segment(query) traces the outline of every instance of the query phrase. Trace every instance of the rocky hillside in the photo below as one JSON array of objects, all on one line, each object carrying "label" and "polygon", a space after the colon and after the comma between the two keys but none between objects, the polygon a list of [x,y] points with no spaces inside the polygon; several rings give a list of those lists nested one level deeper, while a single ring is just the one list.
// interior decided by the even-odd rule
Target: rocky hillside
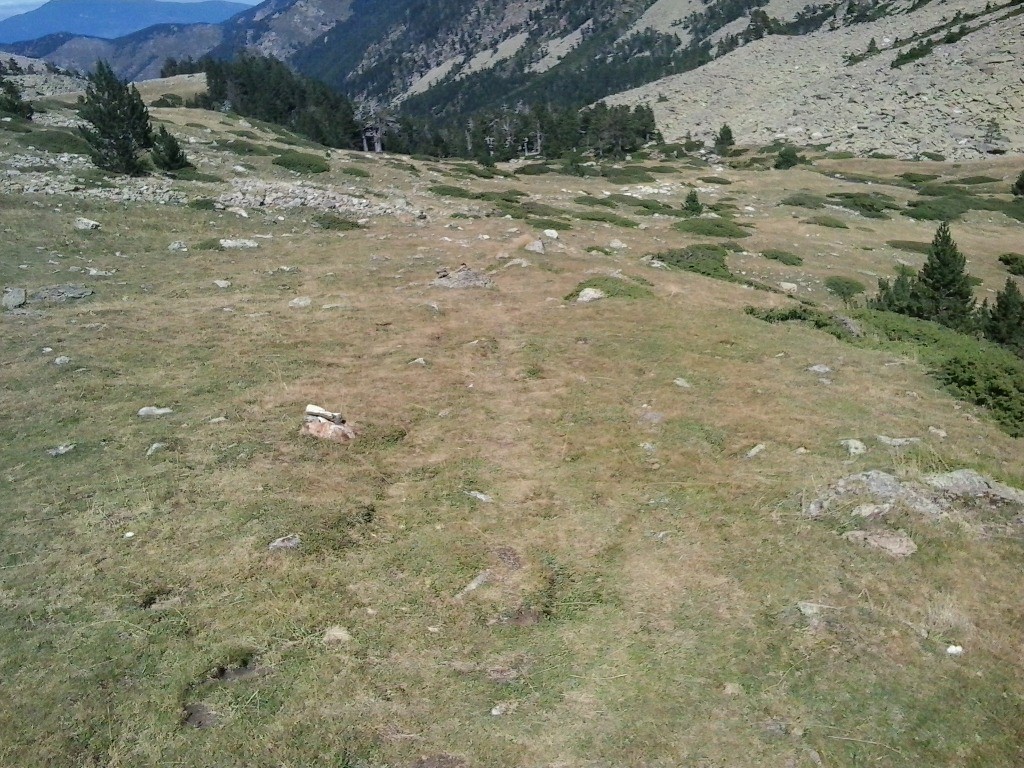
[{"label": "rocky hillside", "polygon": [[[1019,151],[1024,147],[1024,92],[1020,63],[1024,58],[1024,20],[1020,2],[996,5],[972,0],[954,3],[932,3],[912,11],[908,3],[895,4],[889,13],[877,20],[818,31],[801,37],[771,35],[742,47],[694,71],[668,77],[608,99],[613,103],[652,105],[666,139],[677,139],[691,132],[698,137],[710,137],[727,122],[741,143],[769,143],[776,138],[861,153],[879,152],[907,156],[930,152],[957,159],[990,152]],[[921,58],[896,66],[899,58],[927,40],[940,41],[959,34],[963,22],[970,31],[959,40],[937,44]],[[867,55],[873,39],[879,50],[875,55]]]}]

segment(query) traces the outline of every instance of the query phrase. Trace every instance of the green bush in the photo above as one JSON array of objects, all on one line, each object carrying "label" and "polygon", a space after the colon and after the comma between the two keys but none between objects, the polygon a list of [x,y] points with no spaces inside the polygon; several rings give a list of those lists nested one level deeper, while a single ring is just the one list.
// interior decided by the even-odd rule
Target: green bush
[{"label": "green bush", "polygon": [[851,339],[852,335],[848,327],[844,325],[832,314],[807,306],[801,305],[782,308],[763,308],[749,306],[745,308],[746,314],[772,324],[791,322],[807,324],[817,329],[822,330],[840,339]]},{"label": "green bush", "polygon": [[698,178],[701,181],[709,184],[722,185],[731,185],[733,182],[728,179],[722,177],[714,176],[703,176]]},{"label": "green bush", "polygon": [[343,166],[340,170],[341,173],[347,175],[359,178],[370,178],[371,174],[366,170],[360,167],[352,165],[347,166]]},{"label": "green bush", "polygon": [[674,228],[682,232],[710,237],[741,238],[750,236],[751,232],[732,222],[724,219],[690,219],[674,223]]},{"label": "green bush", "polygon": [[735,278],[728,268],[725,261],[727,250],[719,244],[697,244],[684,248],[670,250],[652,254],[651,257],[663,263],[670,268],[683,270],[710,277],[734,282]]},{"label": "green bush", "polygon": [[607,198],[600,198],[588,195],[585,195],[574,198],[573,202],[580,205],[605,207],[610,208],[616,208],[617,206],[614,200]]},{"label": "green bush", "polygon": [[851,278],[839,276],[834,276],[826,279],[824,284],[827,291],[838,297],[847,305],[858,295],[865,293],[867,287],[858,280]]},{"label": "green bush", "polygon": [[522,175],[526,176],[531,175],[541,175],[555,172],[555,169],[544,163],[537,163],[524,165],[516,169],[515,173],[518,175]]},{"label": "green bush", "polygon": [[830,215],[819,215],[808,218],[804,223],[812,224],[825,227],[841,229],[848,229],[848,225],[842,220]]},{"label": "green bush", "polygon": [[476,193],[466,189],[452,185],[442,184],[436,184],[429,187],[429,191],[435,194],[451,197],[466,199],[476,199]]},{"label": "green bush", "polygon": [[587,212],[572,213],[571,215],[580,220],[607,223],[617,226],[628,228],[637,228],[639,224],[631,219],[609,212],[599,211],[585,211]]},{"label": "green bush", "polygon": [[946,158],[945,156],[939,153],[926,151],[920,153],[921,157],[937,162],[945,162]]},{"label": "green bush", "polygon": [[910,183],[915,184],[928,182],[939,178],[939,176],[935,174],[930,174],[911,172],[906,172],[899,175],[899,177]]},{"label": "green bush", "polygon": [[803,259],[797,255],[784,250],[770,249],[762,251],[762,255],[768,259],[778,261],[789,266],[801,266],[803,263]]},{"label": "green bush", "polygon": [[217,146],[230,151],[241,156],[269,156],[275,153],[266,147],[241,139],[231,139],[217,144]]},{"label": "green bush", "polygon": [[650,297],[654,294],[646,287],[637,283],[607,276],[597,276],[581,282],[572,292],[564,298],[568,301],[575,301],[583,290],[587,288],[593,288],[603,291],[608,298],[626,298],[633,299]]},{"label": "green bush", "polygon": [[1024,171],[1022,171],[1011,187],[1011,192],[1014,197],[1024,197]]},{"label": "green bush", "polygon": [[560,231],[572,230],[572,223],[563,220],[548,218],[531,218],[526,221],[533,228],[542,230],[549,229]]},{"label": "green bush", "polygon": [[655,182],[655,178],[642,166],[634,166],[632,165],[619,168],[606,168],[602,170],[602,174],[609,182],[620,185]]},{"label": "green bush", "polygon": [[189,201],[186,205],[190,208],[198,210],[216,210],[216,204],[213,199],[204,197],[199,198],[195,198]]},{"label": "green bush", "polygon": [[180,96],[176,94],[162,94],[159,98],[152,102],[151,106],[159,108],[175,108],[184,106],[184,99]]},{"label": "green bush", "polygon": [[347,217],[331,212],[324,212],[313,215],[313,223],[320,228],[329,231],[350,231],[363,228],[359,223]]},{"label": "green bush", "polygon": [[807,162],[806,158],[798,154],[795,148],[787,146],[780,150],[777,156],[773,168],[782,170],[789,169],[799,164]]},{"label": "green bush", "polygon": [[824,197],[807,192],[797,192],[783,199],[780,204],[784,205],[814,209],[819,209],[824,207],[829,202]]},{"label": "green bush", "polygon": [[329,164],[321,157],[314,155],[292,151],[287,151],[277,156],[272,163],[294,172],[310,174],[326,172],[330,170]]},{"label": "green bush", "polygon": [[1012,275],[1024,276],[1024,254],[1010,252],[999,256],[999,262],[1003,264]]},{"label": "green bush", "polygon": [[838,205],[856,211],[867,218],[888,219],[887,210],[897,210],[899,207],[892,196],[881,193],[847,192],[831,193],[827,197],[836,201]]},{"label": "green bush", "polygon": [[886,244],[896,249],[914,253],[927,254],[931,248],[931,244],[927,242],[904,240],[887,240]]}]

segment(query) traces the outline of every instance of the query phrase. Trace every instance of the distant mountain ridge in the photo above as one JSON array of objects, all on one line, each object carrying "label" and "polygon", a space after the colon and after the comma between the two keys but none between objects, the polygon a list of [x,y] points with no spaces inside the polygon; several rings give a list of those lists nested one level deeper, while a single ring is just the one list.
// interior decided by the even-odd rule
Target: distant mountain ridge
[{"label": "distant mountain ridge", "polygon": [[224,0],[205,0],[201,2],[166,2],[154,0],[51,0],[35,10],[0,20],[0,43],[30,41],[47,36],[64,33],[71,35],[110,39],[123,37],[152,26],[162,24],[220,23],[240,12],[250,9],[250,5]]}]

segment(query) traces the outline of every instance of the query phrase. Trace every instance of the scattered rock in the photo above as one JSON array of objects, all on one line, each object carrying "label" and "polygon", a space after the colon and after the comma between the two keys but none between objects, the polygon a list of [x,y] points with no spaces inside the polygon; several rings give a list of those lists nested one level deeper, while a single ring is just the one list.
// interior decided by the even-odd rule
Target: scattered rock
[{"label": "scattered rock", "polygon": [[933,426],[929,426],[928,430],[930,434],[934,435],[940,439],[947,439],[948,433],[944,430]]},{"label": "scattered rock", "polygon": [[835,318],[838,323],[848,332],[853,336],[857,338],[860,338],[864,336],[863,328],[859,322],[847,316],[841,315],[836,315]]},{"label": "scattered rock", "polygon": [[118,271],[115,269],[104,270],[92,267],[87,267],[86,271],[89,276],[97,277],[105,277],[112,276]]},{"label": "scattered rock", "polygon": [[539,240],[534,240],[524,246],[525,251],[542,255],[545,253],[545,247],[543,241]]},{"label": "scattered rock", "polygon": [[80,285],[56,285],[46,287],[41,289],[32,296],[32,301],[37,302],[41,302],[62,303],[66,301],[83,299],[95,293],[90,289]]},{"label": "scattered rock", "polygon": [[461,600],[467,595],[484,585],[490,582],[492,578],[492,574],[490,570],[485,570],[480,573],[461,590],[454,596],[454,600]]},{"label": "scattered rock", "polygon": [[63,355],[56,357],[53,361],[54,365],[59,366],[65,366],[71,363],[73,361],[69,356]]},{"label": "scattered rock", "polygon": [[750,459],[754,458],[765,450],[767,446],[764,443],[756,445],[747,452],[745,458]]},{"label": "scattered rock", "polygon": [[188,252],[188,248],[187,244],[183,241],[173,241],[168,247],[168,251],[173,252]]},{"label": "scattered rock", "polygon": [[427,366],[427,362],[424,357],[419,357],[409,362],[410,365],[414,365]]},{"label": "scattered rock", "polygon": [[309,403],[306,407],[304,414],[304,421],[299,434],[335,442],[344,443],[350,442],[357,437],[357,433],[345,420],[340,413],[330,411]]},{"label": "scattered rock", "polygon": [[322,641],[325,645],[339,645],[347,643],[351,641],[352,637],[348,630],[340,626],[335,626],[327,629],[324,634]]},{"label": "scattered rock", "polygon": [[926,488],[910,483],[903,483],[893,475],[877,470],[870,470],[842,478],[831,486],[824,494],[811,502],[807,509],[807,515],[813,518],[819,517],[828,512],[837,504],[851,504],[859,500],[880,504],[902,505],[917,513],[931,517],[942,515],[946,510],[945,505],[937,502]]},{"label": "scattered rock", "polygon": [[655,411],[647,410],[640,416],[639,421],[644,424],[653,425],[661,424],[665,419],[664,414]]},{"label": "scattered rock", "polygon": [[691,389],[692,385],[684,378],[680,377],[673,381],[674,385],[680,388],[685,389]]},{"label": "scattered rock", "polygon": [[300,309],[309,308],[312,303],[312,298],[307,296],[293,298],[288,304],[289,308]]},{"label": "scattered rock", "polygon": [[0,306],[7,310],[16,309],[23,306],[27,303],[27,293],[25,289],[21,288],[6,287],[0,300]]},{"label": "scattered rock", "polygon": [[224,249],[254,249],[259,247],[259,243],[257,241],[250,239],[219,239],[219,246]]},{"label": "scattered rock", "polygon": [[621,250],[626,249],[629,247],[624,243],[618,239],[614,239],[609,243],[609,247],[614,250]]},{"label": "scattered rock", "polygon": [[581,290],[576,300],[579,303],[588,303],[602,299],[607,297],[607,294],[598,288],[588,287]]},{"label": "scattered rock", "polygon": [[231,281],[227,280],[218,279],[213,281],[214,285],[219,288],[224,289],[230,288],[232,284]]},{"label": "scattered rock", "polygon": [[165,407],[148,406],[140,409],[137,414],[139,417],[146,418],[159,417],[171,414],[173,413],[173,409]]},{"label": "scattered rock", "polygon": [[74,225],[75,229],[84,231],[91,230],[95,230],[100,228],[100,223],[83,217],[80,217],[75,220]]},{"label": "scattered rock", "polygon": [[54,448],[47,450],[48,455],[54,458],[65,455],[75,449],[76,444],[62,444]]},{"label": "scattered rock", "polygon": [[465,491],[465,494],[483,503],[493,503],[493,498],[488,495],[478,491]]},{"label": "scattered rock", "polygon": [[920,438],[913,437],[903,438],[894,438],[883,435],[876,435],[877,440],[884,445],[895,448],[901,448],[920,443]]},{"label": "scattered rock", "polygon": [[778,284],[780,289],[786,293],[790,294],[794,294],[798,291],[799,287],[798,285],[790,282],[781,282]]},{"label": "scattered rock", "polygon": [[808,371],[819,375],[827,375],[833,372],[833,369],[826,365],[822,364],[817,364],[807,368]]},{"label": "scattered rock", "polygon": [[470,269],[466,264],[462,265],[452,273],[446,268],[438,269],[437,278],[430,284],[434,286],[457,289],[472,288],[486,288],[493,287],[494,283],[490,278],[483,274]]},{"label": "scattered rock", "polygon": [[896,558],[908,557],[917,551],[917,546],[903,531],[882,530],[868,531],[851,531],[843,534],[842,538],[847,541],[879,549]]},{"label": "scattered rock", "polygon": [[931,487],[949,496],[970,497],[985,497],[1016,504],[1024,505],[1024,490],[1000,483],[982,475],[973,470],[963,469],[949,472],[929,475],[924,477],[924,482]]},{"label": "scattered rock", "polygon": [[838,442],[847,450],[849,456],[854,457],[862,455],[867,452],[867,446],[861,441],[857,439],[845,439]]},{"label": "scattered rock", "polygon": [[167,448],[167,443],[157,442],[151,445],[147,450],[145,455],[148,458],[152,456],[163,449]]},{"label": "scattered rock", "polygon": [[297,534],[290,534],[279,538],[270,543],[268,547],[269,551],[292,550],[299,548],[301,544],[301,537]]},{"label": "scattered rock", "polygon": [[851,515],[865,519],[875,519],[883,517],[890,512],[892,508],[892,504],[888,503],[882,504],[867,503],[858,505],[851,511]]},{"label": "scattered rock", "polygon": [[959,645],[949,645],[946,650],[947,655],[951,656],[956,657],[962,656],[964,652],[964,648]]},{"label": "scattered rock", "polygon": [[557,230],[551,229],[547,229],[543,231],[544,236],[552,240],[556,240],[559,238],[559,234]]},{"label": "scattered rock", "polygon": [[208,424],[214,425],[228,422],[228,418],[223,416],[211,418],[208,422]]}]

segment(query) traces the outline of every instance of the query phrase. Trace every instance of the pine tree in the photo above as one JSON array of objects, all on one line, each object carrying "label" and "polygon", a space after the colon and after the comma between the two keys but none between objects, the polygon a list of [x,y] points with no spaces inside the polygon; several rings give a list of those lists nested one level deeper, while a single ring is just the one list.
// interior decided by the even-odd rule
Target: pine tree
[{"label": "pine tree", "polygon": [[152,146],[152,132],[148,111],[137,90],[118,78],[106,62],[98,61],[94,74],[90,74],[85,96],[79,98],[79,115],[92,126],[79,128],[89,146],[92,160],[98,167],[117,173],[132,175],[145,174],[145,165],[140,156],[141,151]]},{"label": "pine tree", "polygon": [[700,215],[703,211],[703,205],[700,201],[696,190],[691,190],[687,196],[684,205],[684,210],[688,213],[694,215]]},{"label": "pine tree", "polygon": [[1024,171],[1022,171],[1012,186],[1011,191],[1014,197],[1024,197]]},{"label": "pine tree", "polygon": [[966,269],[966,260],[951,237],[948,222],[943,222],[939,227],[932,242],[926,262],[919,273],[912,294],[914,305],[912,313],[923,319],[934,321],[951,328],[963,331],[969,330],[974,320],[975,301]]},{"label": "pine tree", "polygon": [[725,154],[735,144],[732,130],[727,124],[723,124],[716,138],[715,147],[716,151],[720,154]]},{"label": "pine tree", "polygon": [[870,307],[874,309],[908,315],[915,315],[914,308],[914,300],[913,296],[916,286],[915,278],[905,272],[901,272],[891,285],[887,279],[879,279],[877,296],[869,302]]},{"label": "pine tree", "polygon": [[1008,347],[1019,356],[1024,357],[1024,297],[1013,278],[1007,278],[1004,288],[997,295],[996,302],[984,319],[984,334],[989,340]]},{"label": "pine tree", "polygon": [[175,137],[162,125],[154,137],[151,157],[154,164],[157,168],[166,171],[180,170],[192,166]]},{"label": "pine tree", "polygon": [[12,115],[31,120],[34,113],[33,107],[22,99],[21,91],[16,84],[0,75],[0,114]]}]

